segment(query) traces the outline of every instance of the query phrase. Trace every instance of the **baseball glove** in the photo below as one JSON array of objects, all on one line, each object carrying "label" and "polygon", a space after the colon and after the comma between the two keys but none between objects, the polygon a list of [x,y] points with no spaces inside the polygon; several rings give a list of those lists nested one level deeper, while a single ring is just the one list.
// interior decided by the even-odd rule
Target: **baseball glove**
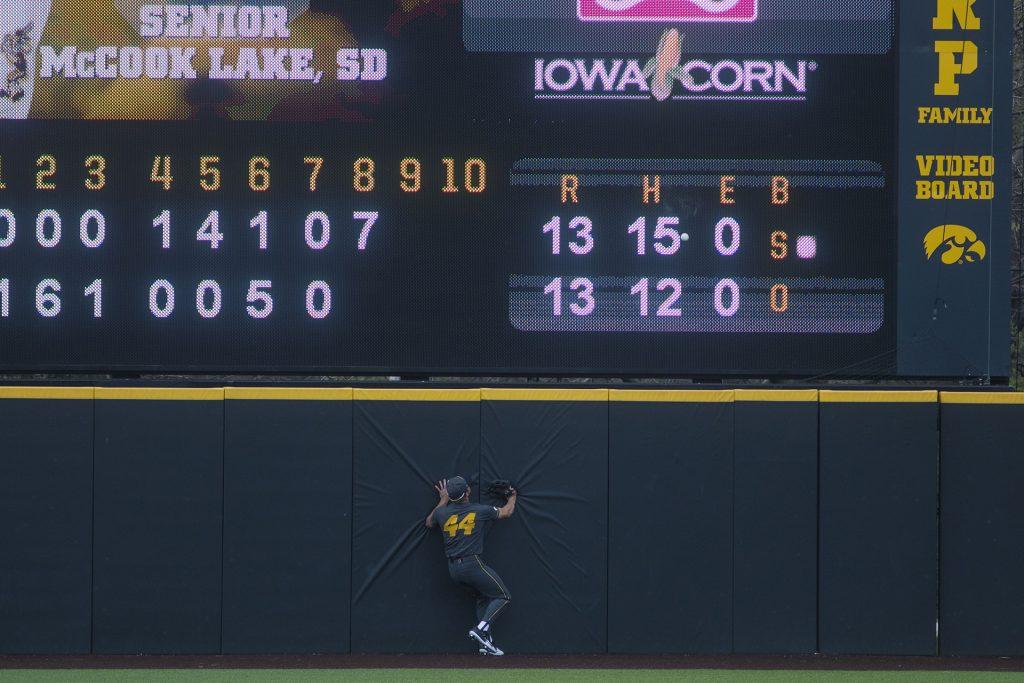
[{"label": "baseball glove", "polygon": [[486,492],[491,496],[498,499],[507,500],[510,496],[514,489],[510,481],[506,480],[495,480],[487,487]]}]

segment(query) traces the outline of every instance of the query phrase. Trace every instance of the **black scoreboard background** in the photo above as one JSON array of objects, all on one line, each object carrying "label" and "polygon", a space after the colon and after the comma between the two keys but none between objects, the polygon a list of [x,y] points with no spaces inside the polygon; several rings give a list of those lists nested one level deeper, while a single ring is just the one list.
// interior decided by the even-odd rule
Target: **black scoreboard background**
[{"label": "black scoreboard background", "polygon": [[[131,57],[107,59],[123,71],[104,81],[88,70],[90,58],[53,65],[65,44],[86,53],[107,42],[69,37],[75,5],[55,0],[30,69],[26,120],[0,120],[0,368],[9,371],[351,372],[660,375],[1005,377],[1008,373],[1009,10],[994,0],[973,5],[982,30],[961,28],[935,36],[935,2],[890,3],[739,1],[732,12],[752,11],[753,21],[695,22],[701,2],[638,0],[629,22],[603,22],[599,0],[524,2],[293,2],[287,6],[294,45],[328,46],[320,82],[212,80],[200,55],[197,77],[176,83],[131,74]],[[977,70],[961,69],[959,95],[938,96],[935,41],[966,38],[980,47]],[[947,192],[950,179],[975,182],[979,197],[924,200],[918,182],[933,155],[929,176]],[[922,124],[924,111],[988,111],[988,123]],[[936,173],[945,158],[979,157],[974,173]],[[176,41],[135,35],[135,45],[162,48]],[[292,45],[273,37],[241,45]]]}]

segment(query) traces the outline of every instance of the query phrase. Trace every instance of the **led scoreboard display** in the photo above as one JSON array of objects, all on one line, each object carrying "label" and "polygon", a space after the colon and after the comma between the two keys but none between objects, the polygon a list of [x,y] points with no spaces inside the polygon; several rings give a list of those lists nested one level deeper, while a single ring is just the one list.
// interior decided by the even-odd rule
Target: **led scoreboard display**
[{"label": "led scoreboard display", "polygon": [[0,0],[0,371],[344,372],[653,375],[1004,377],[1008,376],[1011,8],[1005,0],[273,0],[211,4],[57,0]]}]

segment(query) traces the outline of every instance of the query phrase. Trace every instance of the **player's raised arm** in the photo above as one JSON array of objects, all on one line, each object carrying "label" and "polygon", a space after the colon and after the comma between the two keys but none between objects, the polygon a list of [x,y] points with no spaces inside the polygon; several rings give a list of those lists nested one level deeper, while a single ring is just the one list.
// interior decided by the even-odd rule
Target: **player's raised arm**
[{"label": "player's raised arm", "polygon": [[498,509],[498,519],[505,519],[511,516],[515,508],[517,493],[515,489],[511,489],[510,494],[504,506]]},{"label": "player's raised arm", "polygon": [[437,505],[427,515],[424,523],[427,528],[431,528],[435,527],[434,514],[436,510],[448,504],[449,498],[446,487],[447,483],[447,480],[441,480],[434,485],[434,489],[438,493],[439,501]]}]

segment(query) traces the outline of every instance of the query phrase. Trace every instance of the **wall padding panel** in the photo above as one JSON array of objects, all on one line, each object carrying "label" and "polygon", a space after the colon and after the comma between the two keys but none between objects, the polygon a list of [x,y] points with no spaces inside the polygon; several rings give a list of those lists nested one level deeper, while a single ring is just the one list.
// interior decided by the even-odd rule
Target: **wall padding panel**
[{"label": "wall padding panel", "polygon": [[496,479],[510,479],[521,491],[514,516],[494,523],[485,558],[500,575],[513,598],[494,628],[498,644],[515,652],[605,652],[607,644],[608,482],[608,407],[606,390],[484,390],[482,416],[482,475],[484,485]]},{"label": "wall padding panel", "polygon": [[93,416],[93,388],[0,388],[0,543],[0,654],[41,654],[88,653],[91,647],[91,620]]},{"label": "wall padding panel", "polygon": [[223,650],[227,653],[343,653],[349,651],[350,623],[352,478],[352,390],[294,390],[228,389],[225,406],[224,505],[224,583]]},{"label": "wall padding panel", "polygon": [[819,647],[821,652],[906,655],[935,655],[938,588],[938,407],[936,391],[880,392],[822,391],[820,409]]},{"label": "wall padding panel", "polygon": [[940,650],[942,655],[1024,655],[1024,506],[1024,394],[943,394],[942,410],[941,517],[941,587]]},{"label": "wall padding panel", "polygon": [[733,428],[734,412],[733,391],[612,391],[609,407],[610,438],[609,527],[609,648],[610,652],[724,653],[732,650],[733,516]]},{"label": "wall padding panel", "polygon": [[736,391],[734,453],[735,462],[734,483],[734,651],[744,653],[814,653],[817,645],[817,494],[818,414],[817,391],[750,391]]},{"label": "wall padding panel", "polygon": [[223,389],[97,389],[95,435],[94,610],[94,653],[219,653],[221,629],[223,414]]},{"label": "wall padding panel", "polygon": [[480,390],[356,390],[354,409],[354,503],[352,563],[352,652],[477,653],[466,633],[474,621],[472,603],[450,579],[439,529],[427,530],[424,520],[437,501],[432,482],[458,474],[475,481],[479,478]]}]

